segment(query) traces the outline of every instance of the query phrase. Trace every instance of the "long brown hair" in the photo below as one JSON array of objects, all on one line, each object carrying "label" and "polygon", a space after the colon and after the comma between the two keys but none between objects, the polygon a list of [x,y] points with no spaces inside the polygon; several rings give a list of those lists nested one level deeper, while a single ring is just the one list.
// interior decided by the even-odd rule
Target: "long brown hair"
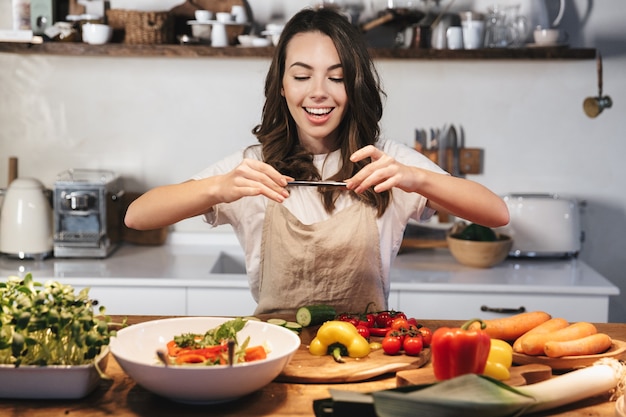
[{"label": "long brown hair", "polygon": [[[252,130],[261,144],[264,161],[282,173],[298,179],[320,180],[320,174],[313,164],[313,155],[301,146],[294,120],[281,93],[283,75],[285,71],[286,49],[294,35],[305,32],[319,32],[330,37],[336,48],[343,68],[344,84],[348,99],[348,107],[339,128],[338,139],[342,162],[339,172],[330,179],[340,181],[351,177],[367,164],[369,160],[354,163],[349,160],[350,154],[367,145],[376,143],[380,133],[379,122],[382,116],[382,97],[384,93],[380,86],[380,79],[369,54],[362,35],[346,18],[334,10],[328,8],[306,9],[299,12],[286,24],[279,41],[265,81],[265,101],[261,123]],[[354,196],[377,208],[378,216],[382,215],[389,203],[391,196],[389,191],[377,193],[370,189],[363,194]],[[320,188],[325,209],[330,213],[334,210],[335,202],[340,192],[346,192],[341,190]]]}]

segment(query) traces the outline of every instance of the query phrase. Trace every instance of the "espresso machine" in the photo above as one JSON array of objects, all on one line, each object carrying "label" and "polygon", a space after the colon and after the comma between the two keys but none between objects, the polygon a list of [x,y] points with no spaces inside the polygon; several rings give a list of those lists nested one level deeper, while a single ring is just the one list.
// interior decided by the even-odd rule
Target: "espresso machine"
[{"label": "espresso machine", "polygon": [[70,169],[59,174],[55,183],[53,195],[54,225],[54,256],[64,258],[105,258],[118,246],[121,239],[123,215],[122,197],[124,193],[121,178],[113,172],[104,170]]}]

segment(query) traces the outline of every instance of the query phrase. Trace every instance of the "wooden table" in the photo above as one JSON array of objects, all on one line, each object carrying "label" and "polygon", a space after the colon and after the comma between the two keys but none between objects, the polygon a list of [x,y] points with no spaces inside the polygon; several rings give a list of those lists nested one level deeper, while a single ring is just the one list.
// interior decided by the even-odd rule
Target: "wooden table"
[{"label": "wooden table", "polygon": [[[113,378],[109,381],[102,380],[93,393],[81,400],[0,400],[0,415],[16,417],[54,417],[58,416],[75,417],[89,417],[112,416],[120,417],[139,416],[208,416],[212,415],[229,416],[314,416],[312,405],[313,400],[329,397],[328,389],[333,388],[363,392],[395,388],[395,377],[391,375],[364,382],[344,384],[298,384],[273,382],[261,390],[231,403],[216,405],[192,406],[176,403],[153,394],[136,385],[120,368],[111,356],[105,373]],[[602,395],[548,413],[534,414],[538,416],[567,416],[571,417],[614,416],[615,404],[608,401],[608,395]],[[626,340],[626,324],[597,323],[598,331],[607,333],[615,339]],[[443,326],[456,326],[462,322],[435,320],[421,320],[423,324],[434,329]],[[128,316],[128,324],[161,318],[154,316]]]}]

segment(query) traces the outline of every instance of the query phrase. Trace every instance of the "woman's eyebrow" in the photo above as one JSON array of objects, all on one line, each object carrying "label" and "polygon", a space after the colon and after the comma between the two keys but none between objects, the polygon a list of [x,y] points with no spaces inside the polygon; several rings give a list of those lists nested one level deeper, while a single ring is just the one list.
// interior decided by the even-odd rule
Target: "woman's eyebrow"
[{"label": "woman's eyebrow", "polygon": [[[302,62],[298,61],[290,65],[290,68],[297,66],[300,66],[307,69],[313,69],[313,67],[312,66]],[[326,70],[332,70],[343,67],[342,66],[342,64],[340,63],[332,65]]]}]

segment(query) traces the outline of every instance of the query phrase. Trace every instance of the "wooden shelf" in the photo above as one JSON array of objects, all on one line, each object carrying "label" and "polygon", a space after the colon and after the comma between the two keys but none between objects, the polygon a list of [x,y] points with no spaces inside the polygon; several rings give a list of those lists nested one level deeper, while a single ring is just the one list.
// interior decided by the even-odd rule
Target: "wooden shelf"
[{"label": "wooden shelf", "polygon": [[[0,53],[82,56],[137,57],[185,57],[192,58],[215,57],[244,58],[270,58],[274,52],[274,47],[252,48],[233,47],[219,48],[214,48],[204,45],[136,45],[118,44],[92,45],[76,42],[45,42],[40,44],[0,42]],[[384,49],[372,48],[371,53],[374,59],[440,60],[577,60],[596,59],[596,50],[592,48],[572,48],[561,46],[554,47],[533,47],[514,49],[503,48],[468,50],[401,49]]]}]

